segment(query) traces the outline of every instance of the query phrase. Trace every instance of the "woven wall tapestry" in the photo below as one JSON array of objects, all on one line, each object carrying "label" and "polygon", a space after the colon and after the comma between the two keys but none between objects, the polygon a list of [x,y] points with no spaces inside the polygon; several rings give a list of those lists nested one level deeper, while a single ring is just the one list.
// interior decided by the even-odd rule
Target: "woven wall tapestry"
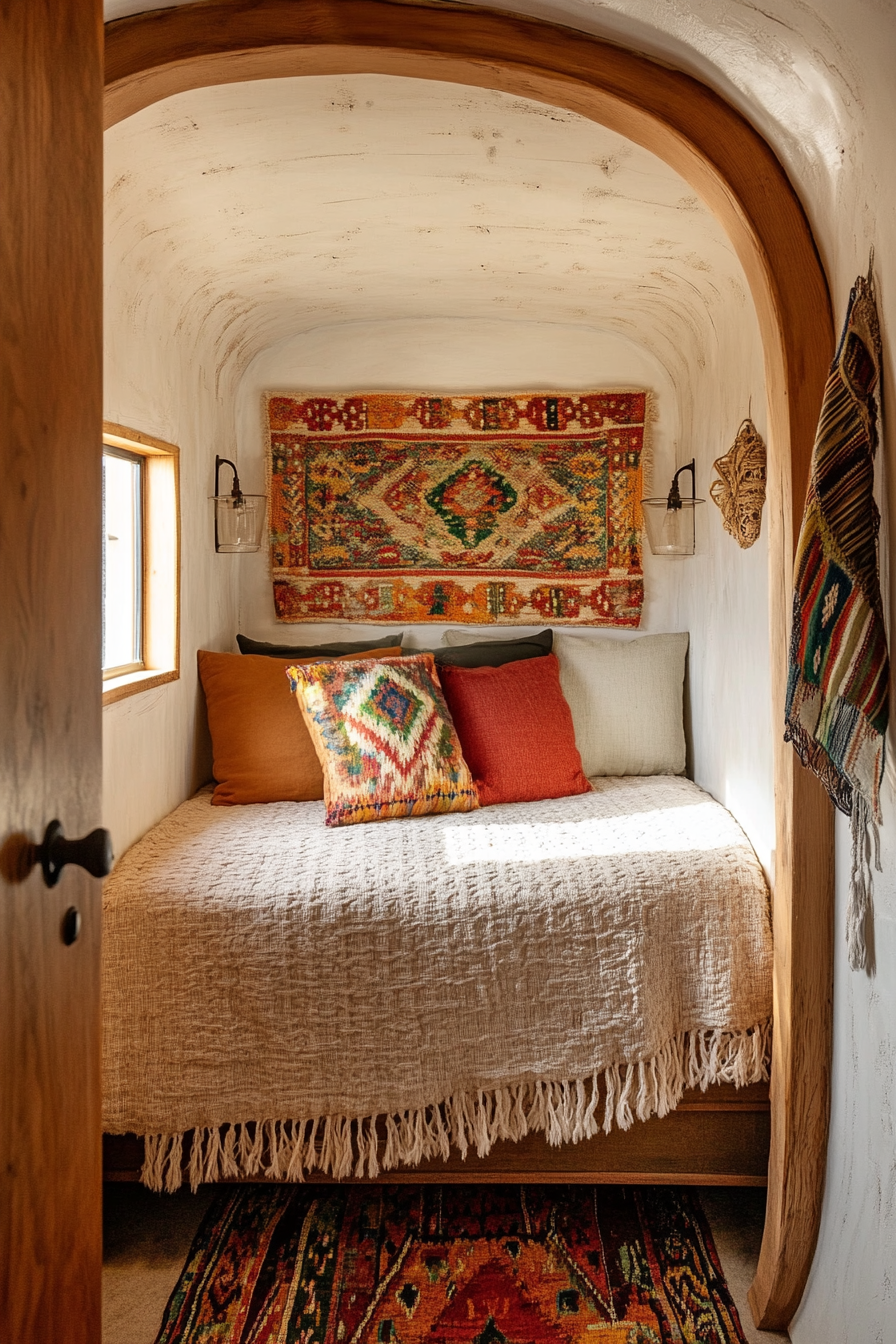
[{"label": "woven wall tapestry", "polygon": [[340,397],[270,395],[266,406],[270,440],[272,577],[277,618],[282,621],[453,622],[502,625],[543,623],[638,627],[643,599],[640,504],[647,392],[491,396],[355,395]]},{"label": "woven wall tapestry", "polygon": [[852,864],[847,921],[848,956],[853,970],[866,966],[866,920],[871,904],[870,838],[880,870],[877,825],[881,822],[880,797],[889,709],[889,663],[878,567],[879,512],[873,498],[875,454],[878,440],[876,396],[881,370],[881,339],[871,275],[853,285],[840,343],[827,380],[812,458],[809,484],[795,564],[795,587],[784,739],[791,741],[803,764],[818,776],[836,806],[851,818]]}]

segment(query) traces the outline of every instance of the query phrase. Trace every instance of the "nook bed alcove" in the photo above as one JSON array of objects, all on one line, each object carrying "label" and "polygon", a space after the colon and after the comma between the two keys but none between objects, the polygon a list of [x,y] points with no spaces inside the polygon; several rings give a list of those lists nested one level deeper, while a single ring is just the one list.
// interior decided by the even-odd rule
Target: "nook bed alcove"
[{"label": "nook bed alcove", "polygon": [[[763,1184],[768,1139],[766,1090],[771,980],[768,892],[757,858],[732,815],[681,774],[572,779],[577,793],[529,801],[490,803],[481,786],[478,809],[325,827],[319,801],[213,806],[207,788],[179,807],[132,847],[106,885],[104,900],[104,1117],[113,1133],[146,1135],[141,1179],[156,1190],[227,1179],[500,1180]],[[396,696],[415,674],[413,656],[354,665]],[[106,1167],[130,1150],[109,1136]],[[531,675],[519,663],[507,681]],[[464,728],[464,754],[477,743]]]},{"label": "nook bed alcove", "polygon": [[[106,25],[106,125],[113,124],[159,98],[198,86],[288,75],[361,72],[405,75],[499,89],[570,110],[610,127],[663,158],[682,175],[722,222],[749,280],[762,332],[769,403],[769,500],[773,723],[782,724],[792,561],[821,392],[834,340],[825,278],[804,213],[772,149],[727,102],[691,78],[570,30],[479,10],[385,3],[381,0],[311,0],[300,7],[287,0],[271,0],[243,9],[238,0],[204,1]],[[832,976],[832,821],[830,808],[815,780],[800,769],[776,732],[775,785],[776,806],[774,1023],[768,1211],[760,1263],[750,1300],[758,1324],[774,1329],[787,1325],[802,1295],[816,1240],[824,1176],[829,1097]]]}]

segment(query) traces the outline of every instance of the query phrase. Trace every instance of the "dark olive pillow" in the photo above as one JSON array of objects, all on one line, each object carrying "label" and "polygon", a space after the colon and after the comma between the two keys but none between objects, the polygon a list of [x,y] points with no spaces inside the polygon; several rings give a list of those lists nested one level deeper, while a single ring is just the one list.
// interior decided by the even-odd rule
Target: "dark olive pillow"
[{"label": "dark olive pillow", "polygon": [[400,644],[403,632],[393,632],[389,630],[370,640],[349,642],[336,642],[315,646],[298,646],[260,642],[249,638],[241,634],[237,634],[236,639],[241,653],[244,654],[283,658],[306,662],[318,659],[325,660],[382,648],[386,645],[394,647]]},{"label": "dark olive pillow", "polygon": [[470,668],[485,667],[499,667],[509,663],[548,655],[552,652],[553,630],[547,629],[538,634],[506,640],[489,639],[474,643],[440,647],[432,650],[437,666],[454,666]]}]

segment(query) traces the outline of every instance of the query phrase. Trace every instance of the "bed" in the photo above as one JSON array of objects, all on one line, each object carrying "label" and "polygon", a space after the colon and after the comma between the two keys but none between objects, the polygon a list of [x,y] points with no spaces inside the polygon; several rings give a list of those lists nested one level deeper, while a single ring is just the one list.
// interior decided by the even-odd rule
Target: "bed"
[{"label": "bed", "polygon": [[760,866],[742,830],[726,810],[683,776],[593,778],[591,794],[331,830],[324,827],[322,802],[212,808],[207,789],[177,808],[126,854],[106,884],[104,900],[104,1120],[107,1178],[142,1178],[153,1190],[235,1179],[649,1179],[763,1183],[767,1158],[772,949],[768,891]]}]

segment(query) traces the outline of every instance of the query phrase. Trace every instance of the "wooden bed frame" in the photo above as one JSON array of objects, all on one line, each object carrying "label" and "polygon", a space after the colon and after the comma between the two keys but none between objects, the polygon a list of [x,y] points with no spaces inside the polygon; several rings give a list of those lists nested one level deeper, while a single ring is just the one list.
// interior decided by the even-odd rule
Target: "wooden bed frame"
[{"label": "wooden bed frame", "polygon": [[[792,563],[824,381],[835,343],[826,279],[804,211],[774,151],[750,124],[722,98],[689,76],[574,30],[468,6],[384,0],[203,0],[106,24],[105,125],[110,126],[158,100],[195,87],[296,75],[371,73],[431,79],[496,89],[573,111],[613,129],[659,156],[683,176],[722,223],[747,275],[764,345],[769,425],[769,570],[773,723],[783,723]],[[536,1139],[497,1151],[485,1162],[458,1170],[461,1179],[761,1181],[768,1141],[768,1208],[760,1261],[749,1299],[757,1326],[785,1329],[800,1302],[814,1251],[823,1193],[829,1109],[832,1005],[833,821],[827,797],[777,733],[775,764],[776,803],[774,1037],[770,1111],[750,1094],[690,1096],[674,1114],[567,1150],[552,1150]],[[108,1140],[108,1177],[127,1170],[121,1140]],[[391,1179],[446,1179],[441,1162],[437,1172],[406,1172]]]},{"label": "wooden bed frame", "polygon": [[[518,1142],[498,1142],[486,1159],[470,1153],[464,1161],[454,1149],[446,1162],[438,1159],[380,1174],[374,1181],[353,1179],[351,1183],[484,1183],[507,1182],[548,1183],[582,1182],[766,1186],[770,1128],[769,1085],[759,1083],[738,1089],[729,1084],[718,1084],[703,1092],[689,1089],[676,1110],[663,1118],[634,1123],[628,1131],[619,1130],[571,1145],[549,1146],[541,1133],[530,1135]],[[118,1182],[139,1180],[143,1159],[143,1139],[135,1135],[103,1136],[104,1180]],[[308,1183],[333,1183],[334,1177],[311,1171],[305,1178]],[[183,1159],[186,1180],[189,1153]]]}]

